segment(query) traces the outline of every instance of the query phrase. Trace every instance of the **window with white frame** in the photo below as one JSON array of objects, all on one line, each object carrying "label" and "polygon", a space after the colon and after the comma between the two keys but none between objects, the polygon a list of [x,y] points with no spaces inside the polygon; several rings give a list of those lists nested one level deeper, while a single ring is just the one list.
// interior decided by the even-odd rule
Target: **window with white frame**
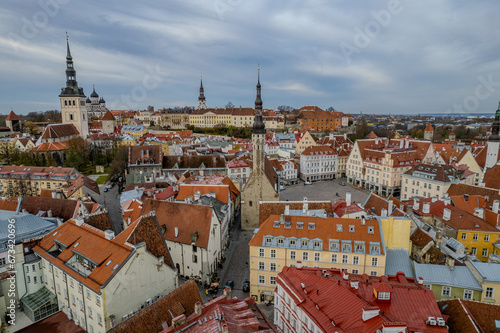
[{"label": "window with white frame", "polygon": [[258,278],[258,283],[261,284],[265,284],[265,276],[263,275],[259,275]]},{"label": "window with white frame", "polygon": [[372,266],[378,266],[378,258],[376,257],[372,257],[372,261],[371,262]]},{"label": "window with white frame", "polygon": [[296,251],[290,251],[290,260],[296,260]]},{"label": "window with white frame", "polygon": [[463,299],[466,300],[472,300],[473,294],[473,290],[470,290],[466,289],[465,288],[464,293]]},{"label": "window with white frame", "polygon": [[259,257],[264,257],[265,255],[265,249],[260,248],[259,251]]},{"label": "window with white frame", "polygon": [[379,292],[378,295],[378,299],[386,300],[390,299],[390,292]]},{"label": "window with white frame", "polygon": [[305,252],[301,253],[303,254],[302,256],[302,260],[307,261],[308,261],[308,252],[303,251]]},{"label": "window with white frame", "polygon": [[275,263],[270,263],[270,271],[275,272],[277,271],[277,264]]},{"label": "window with white frame", "polygon": [[451,287],[445,286],[443,286],[442,289],[442,294],[440,294],[444,297],[450,297],[451,293]]},{"label": "window with white frame", "polygon": [[314,253],[314,261],[319,262],[320,260],[320,253],[316,253],[318,252]]},{"label": "window with white frame", "polygon": [[343,255],[342,258],[342,263],[344,264],[348,264],[348,255]]},{"label": "window with white frame", "polygon": [[478,241],[478,234],[473,234],[473,241]]},{"label": "window with white frame", "polygon": [[258,263],[258,269],[260,270],[264,270],[265,268],[265,263],[260,261]]},{"label": "window with white frame", "polygon": [[377,271],[370,271],[370,276],[377,276],[378,272],[377,274]]},{"label": "window with white frame", "polygon": [[337,254],[331,254],[331,263],[337,263]]},{"label": "window with white frame", "polygon": [[489,240],[490,236],[488,235],[484,235],[484,240],[485,242],[489,242]]},{"label": "window with white frame", "polygon": [[353,265],[359,265],[359,256],[353,256]]},{"label": "window with white frame", "polygon": [[489,298],[490,299],[494,298],[494,288],[492,287],[487,287],[485,293],[485,298]]},{"label": "window with white frame", "polygon": [[488,249],[487,248],[483,248],[482,253],[482,257],[487,257],[488,255]]},{"label": "window with white frame", "polygon": [[270,278],[270,285],[276,285],[276,279],[275,281],[276,277],[272,276]]},{"label": "window with white frame", "polygon": [[272,258],[276,258],[276,250],[275,249],[271,249],[270,253],[270,257]]},{"label": "window with white frame", "polygon": [[461,239],[464,240],[466,240],[467,236],[467,234],[466,233],[462,233]]},{"label": "window with white frame", "polygon": [[359,270],[357,269],[352,269],[352,274],[359,274]]}]

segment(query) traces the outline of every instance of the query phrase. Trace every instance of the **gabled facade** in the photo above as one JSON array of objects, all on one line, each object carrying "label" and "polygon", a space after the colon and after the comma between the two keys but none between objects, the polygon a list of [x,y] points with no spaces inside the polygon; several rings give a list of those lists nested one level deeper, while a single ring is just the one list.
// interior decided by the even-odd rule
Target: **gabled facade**
[{"label": "gabled facade", "polygon": [[177,278],[169,252],[157,221],[152,213],[137,220],[126,230],[117,236],[111,231],[102,231],[84,223],[83,219],[71,220],[63,224],[41,240],[34,250],[35,254],[40,257],[43,276],[43,291],[56,297],[58,308],[88,332],[105,332],[121,322],[131,313],[177,288]]}]

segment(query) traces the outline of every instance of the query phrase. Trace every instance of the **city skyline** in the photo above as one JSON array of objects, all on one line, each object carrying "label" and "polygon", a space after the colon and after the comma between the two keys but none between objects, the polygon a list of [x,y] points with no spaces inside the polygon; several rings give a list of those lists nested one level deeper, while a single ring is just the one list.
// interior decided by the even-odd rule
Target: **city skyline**
[{"label": "city skyline", "polygon": [[409,1],[357,4],[344,2],[333,4],[317,1],[307,3],[278,1],[274,3],[220,0],[208,2],[131,3],[111,2],[104,7],[97,2],[75,3],[64,0],[50,0],[24,5],[11,1],[0,10],[2,28],[0,60],[4,65],[0,69],[3,85],[3,96],[0,113],[6,114],[12,109],[19,114],[40,110],[60,109],[58,95],[65,84],[65,34],[67,30],[79,85],[88,97],[94,84],[110,109],[145,109],[149,104],[158,108],[178,106],[196,106],[200,79],[202,75],[208,107],[223,107],[230,101],[236,106],[249,107],[253,105],[257,67],[260,63],[264,108],[275,108],[282,104],[299,108],[305,105],[332,106],[347,113],[386,114],[466,113],[488,113],[495,108],[500,97],[500,61],[494,56],[499,44],[495,39],[496,23],[495,13],[500,4],[489,0],[485,6],[447,1],[431,5]]}]

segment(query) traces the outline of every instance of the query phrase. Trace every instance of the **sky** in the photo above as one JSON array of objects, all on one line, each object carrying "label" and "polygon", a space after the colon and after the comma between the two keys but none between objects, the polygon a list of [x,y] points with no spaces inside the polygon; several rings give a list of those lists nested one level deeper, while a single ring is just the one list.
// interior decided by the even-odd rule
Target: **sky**
[{"label": "sky", "polygon": [[235,106],[254,107],[258,66],[261,74],[263,108],[275,108],[281,105],[331,107],[352,114],[483,113],[495,112],[500,98],[500,19],[500,1],[490,0],[476,2],[461,0],[426,1],[404,0],[375,1],[281,0],[128,1],[24,0],[3,0],[0,11],[0,114],[7,114],[11,109],[20,114],[60,108],[59,93],[65,83],[66,31],[79,84],[89,96],[94,84],[97,93],[105,99],[109,109],[144,109],[149,105],[159,108],[179,106],[197,106],[200,80],[203,76],[207,107],[224,107],[230,100]]}]

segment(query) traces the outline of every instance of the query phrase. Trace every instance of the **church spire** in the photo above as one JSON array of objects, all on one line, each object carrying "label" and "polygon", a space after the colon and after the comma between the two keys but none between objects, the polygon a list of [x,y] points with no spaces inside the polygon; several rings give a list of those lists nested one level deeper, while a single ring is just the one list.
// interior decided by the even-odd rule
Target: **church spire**
[{"label": "church spire", "polygon": [[78,84],[76,80],[76,71],[74,68],[73,61],[70,50],[69,41],[68,35],[66,33],[67,48],[66,65],[67,63],[66,74],[66,87],[62,89],[61,95],[76,95],[86,97],[83,93],[83,89],[78,87]]},{"label": "church spire", "polygon": [[204,93],[203,83],[202,81],[202,77],[201,77],[200,81],[200,85],[199,94],[200,92],[198,99],[198,109],[205,109],[206,107],[206,101]]},{"label": "church spire", "polygon": [[257,92],[257,94],[255,102],[255,113],[254,122],[252,130],[253,135],[254,134],[264,134],[265,132],[265,125],[262,118],[262,103],[261,94],[260,73],[260,68],[258,68],[258,80],[256,88]]},{"label": "church spire", "polygon": [[68,35],[66,33],[67,47],[67,55],[66,59],[68,60],[72,60],[72,57],[70,52],[69,41]]},{"label": "church spire", "polygon": [[497,111],[496,109],[495,118],[495,119],[492,126],[492,133],[489,138],[488,141],[500,141],[500,101],[499,104]]}]

